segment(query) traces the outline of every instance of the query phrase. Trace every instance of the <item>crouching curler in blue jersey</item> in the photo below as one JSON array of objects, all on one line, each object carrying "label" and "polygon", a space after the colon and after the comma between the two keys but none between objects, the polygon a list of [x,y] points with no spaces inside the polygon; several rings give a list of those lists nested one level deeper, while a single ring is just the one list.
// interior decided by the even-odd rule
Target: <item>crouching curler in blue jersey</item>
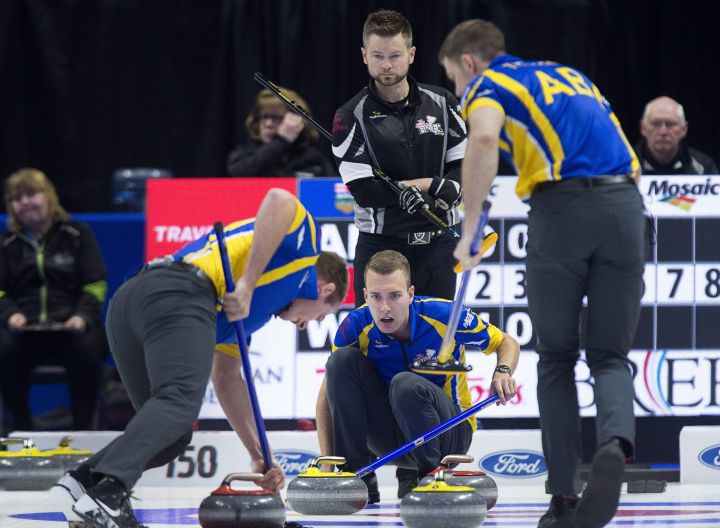
[{"label": "crouching curler in blue jersey", "polygon": [[[416,358],[439,351],[453,301],[427,297],[415,297],[408,260],[398,252],[387,250],[374,254],[366,265],[364,295],[366,304],[348,314],[338,329],[317,404],[318,434],[322,453],[345,457],[345,469],[352,471],[365,466],[376,458],[417,437],[469,407],[472,403],[466,373],[452,376],[421,374],[410,372],[410,365]],[[465,362],[465,346],[497,355],[497,366],[492,379],[492,390],[503,405],[516,394],[516,383],[512,376],[519,358],[519,345],[514,339],[493,326],[484,322],[468,308],[458,322],[453,353],[456,360]],[[410,491],[418,479],[437,467],[445,455],[467,453],[477,424],[474,416],[395,461],[399,468],[405,468],[398,492],[399,498]],[[371,473],[363,478],[368,486],[370,503],[379,501],[375,474]]]}]

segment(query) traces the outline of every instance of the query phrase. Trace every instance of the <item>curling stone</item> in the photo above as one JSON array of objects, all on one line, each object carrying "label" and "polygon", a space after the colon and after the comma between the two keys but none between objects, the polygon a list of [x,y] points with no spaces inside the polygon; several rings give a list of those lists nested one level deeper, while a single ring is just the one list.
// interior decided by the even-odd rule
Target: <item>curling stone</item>
[{"label": "curling stone", "polygon": [[290,482],[287,489],[287,503],[296,512],[307,515],[342,515],[354,513],[364,508],[368,501],[368,490],[364,481],[359,478],[353,473],[340,471],[324,472],[320,470],[319,465],[326,464],[335,466],[345,464],[346,460],[342,457],[321,456],[315,459],[308,469]]},{"label": "curling stone", "polygon": [[64,436],[61,439],[57,447],[49,450],[42,451],[42,454],[48,456],[52,456],[61,462],[64,472],[70,470],[76,469],[81,464],[89,459],[93,454],[93,452],[88,450],[82,450],[71,448],[70,445],[73,441],[72,436]]},{"label": "curling stone", "polygon": [[435,480],[429,485],[416,487],[403,498],[400,505],[400,515],[403,522],[408,528],[475,528],[483,524],[487,511],[485,499],[476,489],[466,486],[459,486],[449,485],[445,480],[445,470],[440,470],[435,475]]},{"label": "curling stone", "polygon": [[445,471],[445,481],[450,485],[468,486],[475,489],[485,498],[488,511],[495,506],[498,496],[498,488],[496,482],[489,476],[483,472],[479,471],[457,471],[449,468],[450,464],[471,463],[474,461],[474,457],[467,455],[448,455],[442,459],[441,464],[438,468],[430,473],[418,483],[422,486],[429,485],[434,481],[434,475],[440,471]]},{"label": "curling stone", "polygon": [[50,489],[53,485],[64,473],[61,462],[53,457],[45,455],[33,445],[32,439],[24,438],[1,438],[0,445],[10,445],[19,444],[23,446],[19,451],[0,451],[0,488],[10,491],[21,491],[44,490]]},{"label": "curling stone", "polygon": [[283,528],[285,521],[285,507],[279,494],[266,490],[236,490],[231,488],[231,483],[235,481],[249,481],[256,482],[264,477],[259,473],[233,473],[226,476],[219,487],[203,500],[199,508],[199,523],[204,528]]}]

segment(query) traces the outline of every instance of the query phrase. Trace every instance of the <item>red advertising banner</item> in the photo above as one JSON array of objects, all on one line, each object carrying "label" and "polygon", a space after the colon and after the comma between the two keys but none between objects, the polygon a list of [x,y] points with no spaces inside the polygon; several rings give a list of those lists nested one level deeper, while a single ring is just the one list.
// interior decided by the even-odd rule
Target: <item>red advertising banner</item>
[{"label": "red advertising banner", "polygon": [[146,239],[145,252],[146,260],[174,252],[183,245],[206,233],[216,221],[228,223],[246,218],[254,217],[263,198],[270,188],[280,187],[296,195],[297,182],[295,178],[190,178],[186,179],[151,179],[147,181],[146,204]]}]

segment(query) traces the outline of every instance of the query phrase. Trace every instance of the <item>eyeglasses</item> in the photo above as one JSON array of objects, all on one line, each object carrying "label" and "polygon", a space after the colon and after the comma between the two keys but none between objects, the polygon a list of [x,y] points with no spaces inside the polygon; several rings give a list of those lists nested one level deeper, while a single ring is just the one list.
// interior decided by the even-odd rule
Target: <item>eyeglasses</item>
[{"label": "eyeglasses", "polygon": [[258,117],[258,121],[262,122],[263,121],[268,121],[274,124],[277,124],[281,122],[284,116],[283,115],[273,114],[260,114]]}]

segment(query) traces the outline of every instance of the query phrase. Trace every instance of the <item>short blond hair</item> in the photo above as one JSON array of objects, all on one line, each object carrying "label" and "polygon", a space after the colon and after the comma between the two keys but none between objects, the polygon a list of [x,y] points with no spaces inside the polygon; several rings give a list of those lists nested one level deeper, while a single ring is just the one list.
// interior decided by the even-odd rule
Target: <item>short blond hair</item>
[{"label": "short blond hair", "polygon": [[38,191],[44,193],[48,200],[49,212],[51,218],[55,221],[66,221],[70,218],[68,214],[60,204],[58,196],[54,186],[44,173],[39,170],[32,168],[22,168],[10,175],[6,180],[4,186],[4,197],[7,214],[7,226],[9,230],[17,230],[22,229],[22,225],[17,217],[14,213],[11,204],[14,198],[19,192],[26,191]]},{"label": "short blond hair", "polygon": [[370,270],[380,275],[389,275],[399,270],[402,272],[406,279],[406,283],[408,288],[412,285],[410,265],[406,257],[397,251],[391,250],[384,250],[374,254],[368,262],[364,271],[364,277],[366,281],[368,271]]}]

